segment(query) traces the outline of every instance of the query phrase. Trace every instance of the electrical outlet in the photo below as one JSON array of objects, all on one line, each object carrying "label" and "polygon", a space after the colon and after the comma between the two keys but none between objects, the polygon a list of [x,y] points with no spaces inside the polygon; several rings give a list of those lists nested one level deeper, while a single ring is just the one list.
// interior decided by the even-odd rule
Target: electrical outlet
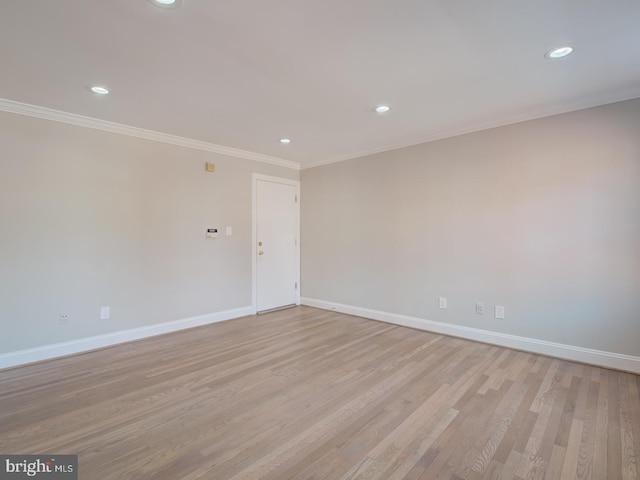
[{"label": "electrical outlet", "polygon": [[484,315],[484,304],[479,302],[475,304],[475,313],[478,315]]},{"label": "electrical outlet", "polygon": [[108,306],[102,306],[100,312],[100,318],[101,320],[105,320],[110,318],[110,307]]},{"label": "electrical outlet", "polygon": [[505,317],[505,307],[503,306],[497,306],[496,304],[495,309],[495,318],[498,319],[504,319]]},{"label": "electrical outlet", "polygon": [[65,325],[69,323],[69,315],[64,313],[60,313],[59,316],[59,324],[61,325]]},{"label": "electrical outlet", "polygon": [[442,309],[446,309],[447,307],[447,298],[445,297],[439,297],[439,308]]}]

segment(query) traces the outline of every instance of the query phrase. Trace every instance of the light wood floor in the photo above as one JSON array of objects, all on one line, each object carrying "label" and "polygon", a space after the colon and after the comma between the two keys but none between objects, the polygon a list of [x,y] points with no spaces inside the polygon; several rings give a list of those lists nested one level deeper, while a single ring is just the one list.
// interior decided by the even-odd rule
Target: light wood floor
[{"label": "light wood floor", "polygon": [[640,452],[640,380],[638,376],[515,351],[305,307],[216,324],[84,354],[0,372],[0,454],[78,453],[80,480],[141,479],[194,480],[285,479],[638,479]]}]

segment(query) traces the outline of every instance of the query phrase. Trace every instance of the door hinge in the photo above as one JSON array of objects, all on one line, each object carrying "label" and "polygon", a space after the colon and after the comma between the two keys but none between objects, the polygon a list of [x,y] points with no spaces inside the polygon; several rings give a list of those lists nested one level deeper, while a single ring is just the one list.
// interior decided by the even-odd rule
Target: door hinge
[{"label": "door hinge", "polygon": [[295,200],[296,204],[298,200],[298,196],[296,195],[295,195]]},{"label": "door hinge", "polygon": [[298,284],[299,283],[295,282],[295,287],[296,291],[298,288]]},{"label": "door hinge", "polygon": [[297,239],[298,238],[294,239],[294,246],[297,246]]}]

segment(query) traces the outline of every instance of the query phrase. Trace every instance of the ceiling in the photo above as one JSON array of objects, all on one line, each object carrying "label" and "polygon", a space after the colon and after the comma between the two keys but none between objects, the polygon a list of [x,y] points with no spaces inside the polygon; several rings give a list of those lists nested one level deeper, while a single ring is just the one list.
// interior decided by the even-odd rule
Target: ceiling
[{"label": "ceiling", "polygon": [[[640,1],[634,0],[296,0],[183,0],[178,8],[161,8],[146,0],[6,0],[0,9],[0,98],[186,138],[299,163],[304,168],[466,132],[640,96]],[[552,61],[543,57],[550,48],[568,44],[575,48],[573,55]],[[103,98],[88,91],[93,84],[106,85],[112,92]],[[381,103],[391,105],[391,112],[376,115],[372,109]],[[292,139],[289,145],[279,144],[283,136]]]}]

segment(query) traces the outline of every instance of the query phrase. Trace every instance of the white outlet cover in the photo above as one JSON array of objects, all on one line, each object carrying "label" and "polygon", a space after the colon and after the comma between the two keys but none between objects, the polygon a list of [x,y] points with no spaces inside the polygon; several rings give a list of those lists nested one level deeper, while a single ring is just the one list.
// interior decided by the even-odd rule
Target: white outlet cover
[{"label": "white outlet cover", "polygon": [[100,314],[100,318],[101,320],[105,320],[110,318],[110,307],[106,306],[105,307],[101,307]]},{"label": "white outlet cover", "polygon": [[475,308],[475,313],[479,315],[483,315],[484,313],[484,304],[479,302],[477,302]]},{"label": "white outlet cover", "polygon": [[504,319],[505,317],[505,307],[503,306],[497,306],[496,304],[495,309],[495,318],[498,319]]},{"label": "white outlet cover", "polygon": [[226,226],[226,236],[232,236],[232,227],[230,226]]},{"label": "white outlet cover", "polygon": [[447,298],[445,297],[439,297],[439,308],[442,309],[446,309],[447,307]]}]

